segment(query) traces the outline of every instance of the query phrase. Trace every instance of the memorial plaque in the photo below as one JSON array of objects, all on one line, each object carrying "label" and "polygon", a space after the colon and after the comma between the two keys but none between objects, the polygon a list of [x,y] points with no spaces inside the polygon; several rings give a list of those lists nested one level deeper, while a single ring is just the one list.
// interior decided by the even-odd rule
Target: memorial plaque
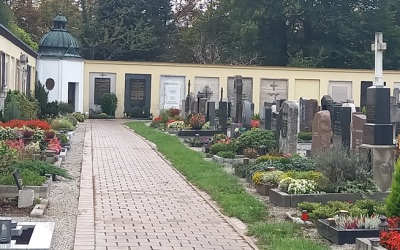
[{"label": "memorial plaque", "polygon": [[127,74],[125,76],[125,93],[124,112],[127,116],[132,117],[148,118],[150,115],[151,91],[151,75]]},{"label": "memorial plaque", "polygon": [[132,104],[136,106],[144,106],[144,101],[145,87],[146,83],[145,79],[130,79],[130,87],[131,97],[130,99]]},{"label": "memorial plaque", "polygon": [[102,100],[101,99],[104,94],[110,93],[111,79],[109,78],[95,78],[94,100],[94,102],[95,105],[100,105],[102,104]]}]

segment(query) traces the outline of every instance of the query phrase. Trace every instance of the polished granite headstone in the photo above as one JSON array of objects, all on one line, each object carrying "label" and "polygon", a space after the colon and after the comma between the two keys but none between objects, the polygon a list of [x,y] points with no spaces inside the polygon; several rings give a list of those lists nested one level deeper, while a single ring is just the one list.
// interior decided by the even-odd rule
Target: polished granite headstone
[{"label": "polished granite headstone", "polygon": [[393,127],[390,121],[390,88],[382,86],[373,86],[367,89],[367,100],[366,104],[367,116],[367,122],[364,126],[364,136],[363,143],[371,145],[393,145]]}]

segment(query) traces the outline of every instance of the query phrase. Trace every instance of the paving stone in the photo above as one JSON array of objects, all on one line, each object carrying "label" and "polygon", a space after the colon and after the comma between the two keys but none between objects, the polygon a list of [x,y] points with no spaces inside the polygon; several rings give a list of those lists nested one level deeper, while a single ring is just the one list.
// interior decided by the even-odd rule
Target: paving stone
[{"label": "paving stone", "polygon": [[[139,136],[115,121],[92,121],[91,137],[92,143],[93,174],[88,171],[82,173],[82,179],[87,177],[87,182],[94,183],[93,191],[95,202],[88,202],[86,206],[95,206],[95,223],[94,230],[96,250],[103,249],[186,249],[222,249],[234,246],[241,250],[243,246],[253,249],[220,215],[168,164]],[[82,199],[79,204],[84,204]],[[86,225],[81,222],[81,226]]]}]

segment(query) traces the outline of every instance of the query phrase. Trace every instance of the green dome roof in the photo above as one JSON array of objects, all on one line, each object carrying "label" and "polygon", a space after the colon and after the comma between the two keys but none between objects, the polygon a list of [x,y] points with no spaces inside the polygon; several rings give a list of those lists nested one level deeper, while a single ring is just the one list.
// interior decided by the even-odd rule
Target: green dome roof
[{"label": "green dome roof", "polygon": [[43,36],[39,43],[39,57],[45,56],[54,57],[67,57],[80,58],[79,51],[79,46],[77,40],[66,30],[66,26],[67,20],[61,13],[53,20],[54,24],[54,27],[52,31]]}]

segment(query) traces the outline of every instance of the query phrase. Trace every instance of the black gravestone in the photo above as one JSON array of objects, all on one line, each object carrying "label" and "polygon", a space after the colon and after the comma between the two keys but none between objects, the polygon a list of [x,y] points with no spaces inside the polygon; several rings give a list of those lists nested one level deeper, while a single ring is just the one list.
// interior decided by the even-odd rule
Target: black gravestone
[{"label": "black gravestone", "polygon": [[366,104],[367,114],[367,123],[364,124],[364,134],[363,143],[373,145],[393,145],[393,126],[390,122],[390,88],[382,86],[373,86],[367,89],[367,100]]},{"label": "black gravestone", "polygon": [[13,173],[13,177],[16,185],[18,189],[19,190],[25,189],[24,188],[24,187],[23,183],[22,178],[18,169],[16,169]]},{"label": "black gravestone", "polygon": [[150,116],[151,94],[151,74],[145,74],[143,75],[139,74],[125,74],[125,93],[124,112],[127,116],[134,117],[147,118]]},{"label": "black gravestone", "polygon": [[264,110],[265,124],[265,129],[270,130],[272,130],[272,110],[271,108],[272,104],[268,104],[264,106]]},{"label": "black gravestone", "polygon": [[228,106],[228,102],[221,101],[220,103],[219,101],[219,116],[220,114],[219,120],[221,127],[221,132],[226,135],[227,135],[227,122]]},{"label": "black gravestone", "polygon": [[[332,122],[333,120],[333,101],[332,97],[328,95],[324,95],[322,99],[321,100],[321,110],[328,110],[330,113],[331,120]],[[333,131],[333,123],[334,125],[333,121],[331,124],[331,128]]]},{"label": "black gravestone", "polygon": [[347,148],[350,148],[351,136],[351,132],[350,128],[351,124],[351,120],[352,112],[351,107],[342,107],[341,110],[341,129],[342,145]]},{"label": "black gravestone", "polygon": [[[362,81],[361,84],[361,89],[360,104],[360,108],[366,107],[367,103],[367,89],[372,86],[373,86],[373,82],[371,81]],[[384,82],[384,86],[386,86],[386,82]]]},{"label": "black gravestone", "polygon": [[[110,93],[110,89],[111,79],[109,78],[95,78],[94,100],[94,104],[97,105],[101,105],[102,103],[102,96],[105,94]],[[109,114],[107,115],[111,115],[113,114]]]},{"label": "black gravestone", "polygon": [[341,105],[334,105],[332,115],[332,120],[333,144],[336,146],[338,146],[342,144],[342,127],[341,120],[342,116],[341,115]]}]

